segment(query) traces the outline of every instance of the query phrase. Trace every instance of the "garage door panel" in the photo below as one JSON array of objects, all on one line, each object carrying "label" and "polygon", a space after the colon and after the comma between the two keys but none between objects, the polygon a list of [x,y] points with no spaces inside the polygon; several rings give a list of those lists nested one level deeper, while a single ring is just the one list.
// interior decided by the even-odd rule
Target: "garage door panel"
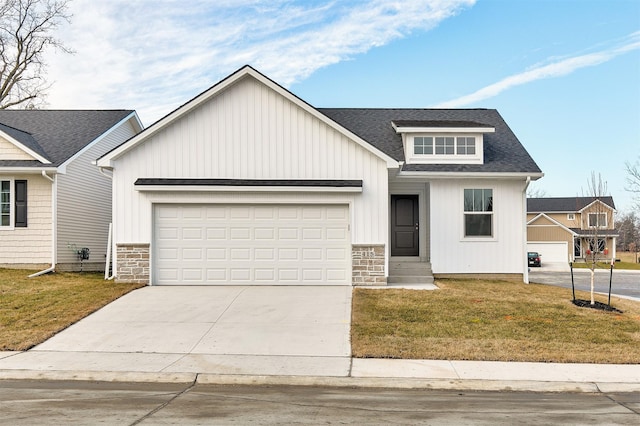
[{"label": "garage door panel", "polygon": [[350,264],[349,217],[347,205],[331,206],[268,205],[258,206],[190,205],[185,207],[169,205],[155,206],[154,241],[154,284],[350,284],[351,271]]},{"label": "garage door panel", "polygon": [[529,251],[538,252],[541,256],[541,263],[568,263],[568,242],[527,242],[527,249]]}]

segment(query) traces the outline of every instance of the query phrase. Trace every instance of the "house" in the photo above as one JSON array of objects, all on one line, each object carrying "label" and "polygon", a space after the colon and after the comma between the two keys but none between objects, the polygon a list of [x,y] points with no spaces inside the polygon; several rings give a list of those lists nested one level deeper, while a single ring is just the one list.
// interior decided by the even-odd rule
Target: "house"
[{"label": "house", "polygon": [[400,280],[411,271],[418,277],[476,274],[496,275],[527,280],[525,206],[527,184],[543,174],[495,109],[333,109],[315,108],[251,67],[246,65],[99,159],[96,165],[113,176],[113,217],[116,272],[118,281],[134,281],[153,284],[383,284]]},{"label": "house", "polygon": [[0,110],[0,255],[0,267],[24,268],[37,270],[104,269],[111,210],[111,182],[109,177],[103,175],[92,163],[97,158],[142,130],[142,126],[135,112],[126,110]]},{"label": "house", "polygon": [[567,263],[587,258],[590,254],[595,253],[598,257],[608,259],[615,258],[617,233],[615,229],[614,218],[616,211],[614,201],[611,196],[601,197],[527,198],[527,238],[529,251],[536,251],[542,254],[542,262],[556,262]]}]

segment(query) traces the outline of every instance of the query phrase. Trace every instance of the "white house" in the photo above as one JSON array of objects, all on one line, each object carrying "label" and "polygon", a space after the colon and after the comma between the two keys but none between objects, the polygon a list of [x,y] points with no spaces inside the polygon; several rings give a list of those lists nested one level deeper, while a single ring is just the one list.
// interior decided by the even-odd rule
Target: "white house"
[{"label": "white house", "polygon": [[526,189],[529,181],[542,177],[541,171],[495,109],[317,109],[249,66],[245,66],[96,161],[98,166],[113,177],[113,217],[116,278],[120,281],[135,281],[153,284],[381,284],[402,280],[402,275],[437,275],[490,274],[528,280],[526,258]]},{"label": "white house", "polygon": [[24,268],[37,270],[70,269],[99,270],[104,268],[109,226],[111,219],[111,180],[105,176],[91,163],[98,157],[138,133],[142,126],[135,112],[127,110],[0,110],[0,267]]}]

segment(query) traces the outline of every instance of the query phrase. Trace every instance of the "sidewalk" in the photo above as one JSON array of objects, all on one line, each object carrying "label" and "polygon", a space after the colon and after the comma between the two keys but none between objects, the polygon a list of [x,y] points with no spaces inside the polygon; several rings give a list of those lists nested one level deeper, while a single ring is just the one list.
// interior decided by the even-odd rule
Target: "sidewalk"
[{"label": "sidewalk", "polygon": [[162,382],[214,384],[300,385],[458,390],[560,392],[640,392],[640,365],[562,364],[544,363],[457,361],[419,360],[361,359],[345,357],[272,356],[137,353],[27,351],[23,352],[0,352],[0,380],[14,379],[37,380],[74,380],[120,382]]}]

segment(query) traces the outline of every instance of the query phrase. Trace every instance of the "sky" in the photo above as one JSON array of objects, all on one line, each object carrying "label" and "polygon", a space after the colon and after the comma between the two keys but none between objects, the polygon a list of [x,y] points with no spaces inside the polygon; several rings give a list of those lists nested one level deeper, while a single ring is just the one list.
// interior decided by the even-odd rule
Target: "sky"
[{"label": "sky", "polygon": [[532,192],[549,198],[589,195],[588,182],[593,172],[603,177],[620,213],[631,212],[633,195],[627,191],[625,163],[640,162],[640,0],[189,0],[72,0],[69,9],[73,16],[54,35],[75,53],[49,52],[46,57],[50,87],[47,108],[135,109],[146,126],[151,124],[247,63],[316,107],[423,108],[496,108],[546,175],[529,187]]}]

